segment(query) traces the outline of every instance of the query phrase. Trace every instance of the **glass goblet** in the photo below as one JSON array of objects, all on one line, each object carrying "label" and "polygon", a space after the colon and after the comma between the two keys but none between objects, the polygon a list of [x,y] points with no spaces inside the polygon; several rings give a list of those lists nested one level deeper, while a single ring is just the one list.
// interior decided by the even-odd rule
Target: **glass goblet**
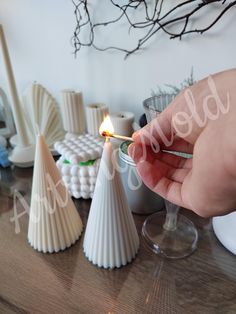
[{"label": "glass goblet", "polygon": [[[179,208],[178,206],[165,200],[166,214],[162,212],[158,212],[148,217],[143,224],[142,233],[146,243],[151,250],[168,258],[176,259],[185,257],[191,254],[197,248],[198,233],[193,223],[189,219],[182,215],[178,214]],[[155,96],[144,100],[143,105],[148,123],[149,122],[162,112],[175,97],[175,94],[164,94],[159,96]],[[173,153],[177,155],[188,158],[192,155],[175,152]]]},{"label": "glass goblet", "polygon": [[193,223],[189,219],[182,215],[178,214],[179,206],[176,205],[166,200],[165,201],[165,205],[167,213],[162,212],[158,212],[148,217],[145,221],[142,228],[142,234],[147,245],[154,253],[160,254],[167,258],[175,259],[187,257],[189,255],[196,249],[197,245],[198,237],[198,233]]}]

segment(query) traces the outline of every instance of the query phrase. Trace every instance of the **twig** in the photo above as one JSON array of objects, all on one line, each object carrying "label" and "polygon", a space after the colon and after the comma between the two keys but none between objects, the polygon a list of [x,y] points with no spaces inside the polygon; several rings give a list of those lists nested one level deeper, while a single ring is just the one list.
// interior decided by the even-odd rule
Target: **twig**
[{"label": "twig", "polygon": [[[163,6],[164,0],[153,0],[152,5],[149,0],[127,0],[121,2],[125,4],[120,5],[119,1],[107,0],[109,2],[117,9],[118,15],[115,17],[107,21],[93,22],[88,2],[87,0],[71,0],[75,8],[74,13],[76,21],[76,26],[74,31],[74,35],[72,39],[75,56],[82,47],[92,47],[100,51],[117,50],[125,53],[125,58],[143,48],[148,41],[157,33],[162,31],[168,35],[171,39],[178,38],[180,39],[187,34],[198,33],[202,34],[210,30],[225,14],[229,10],[236,5],[236,1],[228,0],[187,0],[178,4],[170,9],[169,11],[163,14]],[[139,38],[136,45],[131,49],[127,49],[120,47],[113,46],[101,47],[95,43],[95,31],[97,28],[106,27],[112,24],[120,22],[121,20],[125,20],[128,23],[129,27],[128,31],[139,29],[143,29],[146,33]],[[201,11],[205,12],[205,8],[210,7],[214,2],[214,9],[217,3],[218,11],[215,17],[209,22],[207,26],[203,28],[199,27],[191,28],[190,23],[198,12]],[[133,21],[133,14],[137,9],[142,10],[144,13],[143,19],[139,22]],[[177,32],[172,26],[177,24],[180,26]],[[153,11],[149,13],[151,6],[153,6]],[[82,35],[86,35],[84,41]],[[184,11],[185,13],[181,15],[181,11]],[[186,13],[184,9],[188,9]]]}]

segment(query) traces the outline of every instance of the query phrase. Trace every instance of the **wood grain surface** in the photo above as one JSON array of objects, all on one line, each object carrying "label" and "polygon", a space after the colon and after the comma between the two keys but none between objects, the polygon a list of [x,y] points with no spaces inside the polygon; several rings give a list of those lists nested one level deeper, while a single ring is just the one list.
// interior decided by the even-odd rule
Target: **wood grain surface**
[{"label": "wood grain surface", "polygon": [[[10,170],[1,170],[0,215],[0,313],[108,313],[128,314],[151,313],[169,314],[174,313],[199,313],[203,314],[208,313],[230,314],[236,313],[236,257],[225,249],[214,236],[210,220],[201,218],[190,212],[185,210],[184,214],[193,220],[199,231],[199,242],[197,251],[188,258],[176,261],[164,260],[145,249],[142,239],[140,249],[136,259],[130,264],[119,269],[111,270],[100,269],[89,262],[83,254],[83,237],[70,248],[62,252],[51,254],[43,254],[32,249],[27,241],[28,214],[24,214],[19,219],[19,226],[20,232],[15,233],[15,223],[9,220],[13,215],[13,200],[11,193],[15,188],[20,190],[29,204],[30,200],[32,169],[16,169]],[[85,226],[90,206],[90,201],[80,200],[74,200]],[[147,216],[134,215],[135,222],[140,235],[142,224]],[[23,210],[18,202],[17,209],[19,213]]]}]

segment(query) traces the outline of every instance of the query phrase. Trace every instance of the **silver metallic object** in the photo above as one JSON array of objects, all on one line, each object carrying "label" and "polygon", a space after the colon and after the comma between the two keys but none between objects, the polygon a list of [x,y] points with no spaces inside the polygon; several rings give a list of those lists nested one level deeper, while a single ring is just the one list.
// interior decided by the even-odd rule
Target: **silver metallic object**
[{"label": "silver metallic object", "polygon": [[137,172],[135,163],[134,163],[133,159],[129,156],[127,151],[129,146],[131,142],[129,141],[125,141],[120,145],[119,150],[119,162],[120,168],[119,170],[130,208],[133,213],[140,214],[149,214],[155,212],[164,208],[164,199],[149,189],[142,181]]}]

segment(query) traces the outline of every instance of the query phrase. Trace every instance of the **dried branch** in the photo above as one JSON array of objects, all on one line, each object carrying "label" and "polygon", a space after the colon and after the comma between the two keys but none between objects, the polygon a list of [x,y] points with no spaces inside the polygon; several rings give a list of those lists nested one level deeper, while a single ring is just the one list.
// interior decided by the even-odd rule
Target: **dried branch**
[{"label": "dried branch", "polygon": [[[93,47],[97,50],[101,51],[112,50],[110,49],[117,50],[124,52],[127,57],[132,54],[143,48],[148,41],[157,33],[162,31],[168,35],[171,39],[178,38],[180,39],[188,34],[194,33],[198,33],[202,34],[210,30],[232,7],[236,5],[236,1],[228,0],[187,0],[182,2],[171,8],[168,12],[164,13],[163,4],[165,0],[153,0],[152,6],[151,6],[150,0],[130,0],[122,1],[123,5],[117,4],[121,1],[107,0],[117,9],[118,15],[109,21],[93,22],[90,10],[90,6],[87,0],[72,0],[75,8],[74,12],[76,20],[76,27],[74,31],[73,42],[75,56],[82,47]],[[144,31],[144,35],[140,37],[133,49],[128,49],[112,46],[102,47],[95,45],[95,33],[96,29],[109,26],[109,25],[123,21],[124,20],[127,22],[129,27],[129,31],[137,29],[141,29]],[[197,27],[193,28],[190,23],[199,12],[204,13],[206,8],[213,5],[214,2],[214,8],[218,8],[216,15],[205,27]],[[138,11],[144,14],[143,18],[140,22],[133,21],[134,13]],[[183,15],[183,9],[189,9]],[[84,40],[82,35],[87,35]],[[178,26],[178,31],[176,31],[176,26]]]}]

